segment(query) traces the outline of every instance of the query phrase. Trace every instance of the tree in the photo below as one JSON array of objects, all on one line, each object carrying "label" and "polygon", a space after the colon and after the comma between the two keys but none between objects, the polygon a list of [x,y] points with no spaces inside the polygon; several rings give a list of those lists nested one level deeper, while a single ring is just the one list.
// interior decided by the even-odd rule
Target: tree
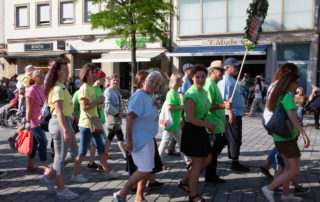
[{"label": "tree", "polygon": [[105,38],[120,37],[126,38],[130,37],[131,47],[131,93],[133,93],[133,88],[134,78],[137,71],[136,54],[136,35],[139,34],[145,37],[149,37],[150,41],[152,42],[158,39],[165,41],[167,40],[167,33],[169,29],[169,17],[174,14],[174,9],[170,1],[162,0],[94,0],[94,2],[103,2],[104,8],[101,12],[91,15],[90,19],[92,25],[92,29],[97,29],[101,28],[107,31]]}]

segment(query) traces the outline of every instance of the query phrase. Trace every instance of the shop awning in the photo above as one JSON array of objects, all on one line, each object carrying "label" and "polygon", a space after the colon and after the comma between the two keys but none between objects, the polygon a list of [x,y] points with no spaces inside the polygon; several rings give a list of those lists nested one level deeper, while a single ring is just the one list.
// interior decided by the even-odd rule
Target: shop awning
[{"label": "shop awning", "polygon": [[[127,51],[123,52],[117,51],[113,51],[115,52],[111,52],[107,55],[102,58],[92,60],[92,63],[96,63],[115,62],[131,62],[131,52]],[[151,59],[158,56],[165,51],[137,51],[136,54],[136,58],[137,62],[147,62],[151,61]]]},{"label": "shop awning", "polygon": [[[243,45],[235,45],[233,46],[211,46],[191,47],[183,47],[179,48],[173,52],[172,53],[168,53],[165,55],[170,56],[178,57],[197,56],[217,56],[244,55],[245,51],[245,46]],[[267,45],[257,45],[254,50],[255,51],[248,51],[248,55],[265,55],[266,51]]]}]

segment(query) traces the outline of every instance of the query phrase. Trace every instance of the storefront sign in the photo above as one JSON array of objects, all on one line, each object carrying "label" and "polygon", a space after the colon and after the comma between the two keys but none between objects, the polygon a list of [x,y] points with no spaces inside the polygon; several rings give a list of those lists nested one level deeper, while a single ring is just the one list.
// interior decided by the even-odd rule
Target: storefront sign
[{"label": "storefront sign", "polygon": [[24,44],[24,50],[27,51],[40,51],[53,50],[53,43],[39,43],[37,44]]},{"label": "storefront sign", "polygon": [[202,42],[202,45],[207,46],[226,46],[235,45],[239,45],[241,44],[241,40],[237,38],[238,39],[230,38],[216,38],[214,39],[203,40]]},{"label": "storefront sign", "polygon": [[[132,46],[131,41],[133,40],[130,38],[126,38],[128,39],[117,39],[116,42],[117,46],[122,49],[131,48]],[[150,42],[151,42],[150,37],[136,37],[136,47],[139,48],[143,48],[145,47],[145,43]]]}]

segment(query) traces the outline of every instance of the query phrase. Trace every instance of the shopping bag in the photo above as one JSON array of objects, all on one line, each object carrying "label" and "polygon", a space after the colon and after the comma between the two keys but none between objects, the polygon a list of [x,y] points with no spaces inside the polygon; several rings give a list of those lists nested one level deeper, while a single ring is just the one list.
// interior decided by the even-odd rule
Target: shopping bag
[{"label": "shopping bag", "polygon": [[17,139],[16,148],[17,152],[28,155],[28,156],[31,155],[33,147],[33,133],[29,131],[19,131],[19,134]]},{"label": "shopping bag", "polygon": [[171,113],[168,109],[167,102],[165,101],[162,107],[159,118],[159,126],[164,129],[169,129],[173,124],[173,119],[172,121]]}]

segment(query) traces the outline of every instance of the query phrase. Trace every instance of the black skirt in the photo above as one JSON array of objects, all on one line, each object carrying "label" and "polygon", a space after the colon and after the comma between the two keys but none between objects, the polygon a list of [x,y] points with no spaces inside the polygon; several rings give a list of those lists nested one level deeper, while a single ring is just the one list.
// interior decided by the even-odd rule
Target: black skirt
[{"label": "black skirt", "polygon": [[207,133],[205,128],[203,127],[196,126],[190,123],[186,122],[185,123],[184,127],[182,131],[181,144],[181,151],[186,155],[192,157],[207,157],[209,153],[210,155],[212,149],[210,143],[209,136]]},{"label": "black skirt", "polygon": [[[152,171],[152,174],[158,173],[158,172],[162,171],[162,166],[163,166],[158,150],[158,149],[155,138],[154,140],[155,148],[155,153],[154,162],[155,166]],[[128,172],[130,177],[137,169],[136,164],[135,166],[132,156],[126,151],[127,159],[126,169]]]}]

